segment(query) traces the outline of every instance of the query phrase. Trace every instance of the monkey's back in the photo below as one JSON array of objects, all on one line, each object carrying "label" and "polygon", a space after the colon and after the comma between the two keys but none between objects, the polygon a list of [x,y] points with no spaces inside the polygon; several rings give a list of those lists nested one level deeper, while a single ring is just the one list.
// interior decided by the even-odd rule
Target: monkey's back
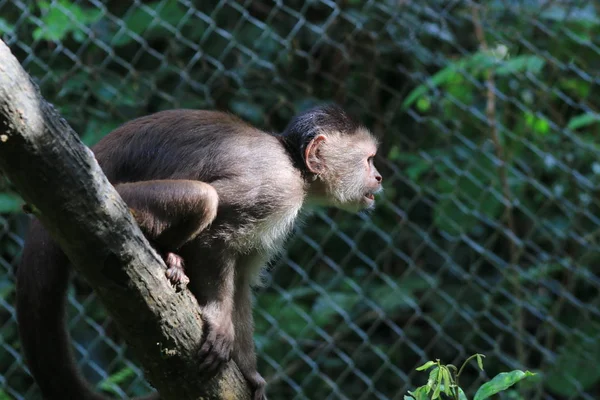
[{"label": "monkey's back", "polygon": [[[236,237],[241,239],[254,237],[261,232],[265,237],[281,235],[267,233],[269,226],[285,226],[287,231],[295,219],[304,199],[304,183],[300,171],[295,168],[290,157],[277,137],[257,129],[234,116],[222,112],[198,110],[167,110],[133,120],[123,125],[107,135],[92,149],[103,171],[113,184],[151,180],[174,179],[186,179],[202,181],[214,186],[219,196],[219,210],[211,233],[226,240]],[[269,240],[265,247],[273,247],[278,239],[274,237]],[[241,215],[246,224],[238,223]],[[282,225],[276,221],[288,221]]]},{"label": "monkey's back", "polygon": [[[236,174],[236,166],[242,158],[250,156],[249,151],[241,151],[235,143],[250,145],[261,143],[265,145],[273,144],[269,135],[248,125],[234,116],[221,112],[197,110],[168,110],[135,119],[124,124],[107,135],[96,145],[92,148],[101,167],[108,178],[113,184],[158,179],[195,179],[210,183],[230,174]],[[233,145],[237,150],[236,156],[232,159],[230,150]]]}]

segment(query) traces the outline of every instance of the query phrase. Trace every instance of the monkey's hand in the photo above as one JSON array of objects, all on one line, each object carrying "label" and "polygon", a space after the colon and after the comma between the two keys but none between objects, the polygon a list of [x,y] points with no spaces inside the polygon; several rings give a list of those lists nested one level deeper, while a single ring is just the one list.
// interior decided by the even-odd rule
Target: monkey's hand
[{"label": "monkey's hand", "polygon": [[167,267],[166,274],[167,277],[173,285],[181,288],[185,287],[189,283],[189,279],[186,275],[184,269],[184,263],[182,258],[176,254],[169,252],[164,256],[164,260]]},{"label": "monkey's hand", "polygon": [[206,324],[205,326],[208,332],[199,352],[200,370],[208,372],[215,371],[231,359],[231,357],[234,341],[234,327],[231,319],[231,315],[227,313],[204,313],[203,318]]}]

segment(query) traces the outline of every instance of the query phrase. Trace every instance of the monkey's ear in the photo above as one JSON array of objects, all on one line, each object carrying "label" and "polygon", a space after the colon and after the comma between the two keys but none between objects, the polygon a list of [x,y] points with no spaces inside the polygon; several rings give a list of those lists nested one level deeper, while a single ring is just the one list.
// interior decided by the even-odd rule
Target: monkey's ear
[{"label": "monkey's ear", "polygon": [[324,135],[319,135],[312,139],[306,148],[305,153],[305,160],[308,170],[313,173],[318,174],[323,173],[325,166],[325,161],[322,156],[320,149],[322,144],[325,142],[326,138]]}]

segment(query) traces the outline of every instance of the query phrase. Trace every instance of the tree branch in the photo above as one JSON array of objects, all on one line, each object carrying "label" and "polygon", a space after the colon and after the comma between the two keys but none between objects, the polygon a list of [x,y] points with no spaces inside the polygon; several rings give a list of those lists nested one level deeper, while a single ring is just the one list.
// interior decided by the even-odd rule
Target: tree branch
[{"label": "tree branch", "polygon": [[133,348],[150,382],[166,400],[196,399],[250,399],[250,391],[237,366],[231,361],[217,376],[203,378],[198,371],[196,360],[203,326],[196,300],[187,289],[177,292],[164,276],[165,265],[143,236],[125,204],[103,173],[90,150],[82,144],[77,135],[53,107],[42,98],[37,87],[4,43],[0,40],[0,158],[0,166],[22,196],[32,207],[36,215],[61,246],[77,270],[94,289],[128,343]]}]

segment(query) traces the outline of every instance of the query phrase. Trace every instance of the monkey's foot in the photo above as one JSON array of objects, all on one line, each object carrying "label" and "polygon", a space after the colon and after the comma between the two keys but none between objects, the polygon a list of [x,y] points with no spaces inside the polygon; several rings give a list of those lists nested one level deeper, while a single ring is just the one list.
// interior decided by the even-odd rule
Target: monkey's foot
[{"label": "monkey's foot", "polygon": [[211,318],[207,315],[203,315],[208,333],[203,343],[199,352],[199,368],[201,371],[214,372],[231,359],[231,353],[233,348],[234,338],[234,331],[232,322],[218,317]]},{"label": "monkey's foot", "polygon": [[266,393],[266,382],[262,376],[257,372],[256,372],[248,379],[251,387],[253,388],[253,392],[252,399],[255,400],[267,400]]},{"label": "monkey's foot", "polygon": [[179,287],[185,287],[189,282],[189,278],[185,275],[183,259],[179,255],[169,252],[165,254],[164,260],[167,266],[166,275],[172,284]]}]

